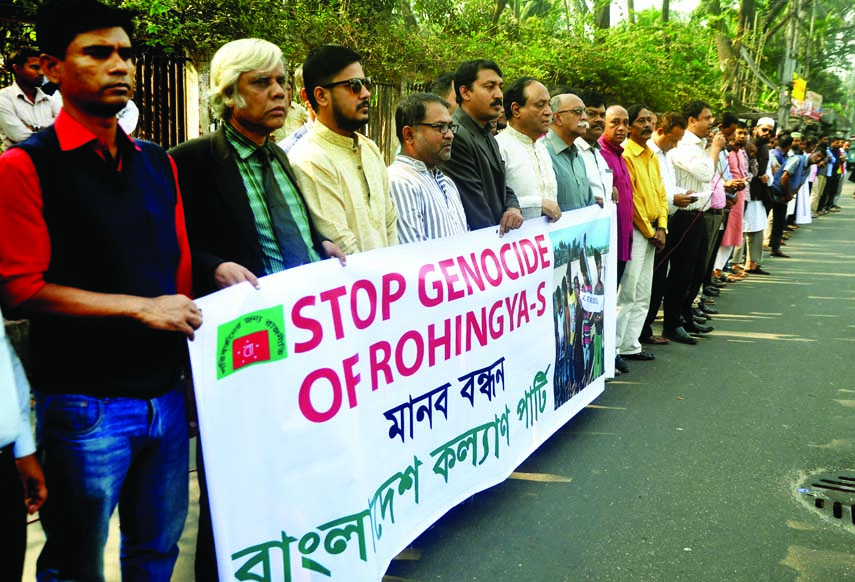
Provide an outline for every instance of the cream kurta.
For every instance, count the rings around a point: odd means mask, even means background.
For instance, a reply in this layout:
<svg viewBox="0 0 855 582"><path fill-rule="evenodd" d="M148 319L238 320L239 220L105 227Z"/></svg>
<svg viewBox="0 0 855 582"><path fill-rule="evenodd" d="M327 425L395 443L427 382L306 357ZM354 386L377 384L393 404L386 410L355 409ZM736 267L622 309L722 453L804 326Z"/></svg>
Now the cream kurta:
<svg viewBox="0 0 855 582"><path fill-rule="evenodd" d="M319 233L333 241L347 254L390 246L397 244L397 212L391 196L386 167L379 149L374 142L360 134L355 134L356 140L337 134L317 120L307 134L288 154L314 223Z"/></svg>

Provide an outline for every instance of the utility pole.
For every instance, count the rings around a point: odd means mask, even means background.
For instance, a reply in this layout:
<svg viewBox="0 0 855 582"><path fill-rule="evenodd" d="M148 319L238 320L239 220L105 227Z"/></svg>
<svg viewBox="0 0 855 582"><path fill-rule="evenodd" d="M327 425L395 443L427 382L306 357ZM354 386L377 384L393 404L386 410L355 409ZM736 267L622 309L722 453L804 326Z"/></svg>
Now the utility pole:
<svg viewBox="0 0 855 582"><path fill-rule="evenodd" d="M796 62L798 34L799 0L790 0L790 5L787 35L785 43L785 53L782 65L779 94L778 127L783 129L789 126L789 120L791 101L789 87L792 85Z"/></svg>

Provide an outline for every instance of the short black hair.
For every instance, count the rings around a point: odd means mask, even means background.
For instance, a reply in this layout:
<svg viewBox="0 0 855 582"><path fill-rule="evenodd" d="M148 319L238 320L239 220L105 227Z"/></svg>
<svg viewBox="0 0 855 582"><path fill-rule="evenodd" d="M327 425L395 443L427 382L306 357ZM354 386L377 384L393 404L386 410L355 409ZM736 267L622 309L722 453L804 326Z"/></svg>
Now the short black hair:
<svg viewBox="0 0 855 582"><path fill-rule="evenodd" d="M709 109L709 104L703 101L695 100L687 103L682 107L681 112L686 119L693 118L698 119L703 111L705 109Z"/></svg>
<svg viewBox="0 0 855 582"><path fill-rule="evenodd" d="M438 103L448 108L450 105L446 100L437 94L422 92L405 96L399 102L395 114L396 134L399 142L403 143L403 128L407 126L413 127L425 119L427 104L432 103Z"/></svg>
<svg viewBox="0 0 855 582"><path fill-rule="evenodd" d="M13 67L16 66L20 67L25 65L28 59L40 57L40 52L31 47L27 47L21 49L12 55L7 62L8 72L13 72Z"/></svg>
<svg viewBox="0 0 855 582"><path fill-rule="evenodd" d="M39 7L36 22L36 37L42 53L64 60L68 47L78 35L95 30L119 27L123 29L132 40L134 32L133 13L129 10L106 5L96 0L48 0Z"/></svg>
<svg viewBox="0 0 855 582"><path fill-rule="evenodd" d="M793 138L791 134L787 133L783 133L778 137L777 142L778 146L782 148L786 148L791 147L793 142Z"/></svg>
<svg viewBox="0 0 855 582"><path fill-rule="evenodd" d="M583 101L586 107L593 107L598 108L600 107L607 108L609 104L608 103L606 97L602 94L595 91L582 91L575 94Z"/></svg>
<svg viewBox="0 0 855 582"><path fill-rule="evenodd" d="M303 78L308 100L314 111L318 112L318 105L314 93L315 88L330 83L339 72L354 63L361 61L361 56L355 50L339 45L322 45L312 50L307 56L303 64Z"/></svg>
<svg viewBox="0 0 855 582"><path fill-rule="evenodd" d="M628 121L631 126L639 115L642 110L646 109L652 113L652 110L644 104L633 104L627 108Z"/></svg>
<svg viewBox="0 0 855 582"><path fill-rule="evenodd" d="M437 95L444 97L451 91L454 85L454 72L446 72L437 76L430 85L430 92Z"/></svg>
<svg viewBox="0 0 855 582"><path fill-rule="evenodd" d="M735 124L739 124L739 118L732 112L724 112L719 118L716 125L724 128L728 128Z"/></svg>
<svg viewBox="0 0 855 582"><path fill-rule="evenodd" d="M512 104L515 103L522 107L526 105L527 99L525 93L526 88L537 81L534 77L523 77L516 80L508 87L504 91L504 99L503 103L506 118L510 119L512 116Z"/></svg>
<svg viewBox="0 0 855 582"><path fill-rule="evenodd" d="M458 104L462 103L461 87L465 86L470 90L477 79L479 72L484 69L493 70L499 77L503 77L501 70L497 64L493 61L488 59L476 59L462 62L458 67L454 75L454 81L456 100Z"/></svg>
<svg viewBox="0 0 855 582"><path fill-rule="evenodd" d="M737 121L737 129L741 129L748 130L748 126L746 122L741 120Z"/></svg>

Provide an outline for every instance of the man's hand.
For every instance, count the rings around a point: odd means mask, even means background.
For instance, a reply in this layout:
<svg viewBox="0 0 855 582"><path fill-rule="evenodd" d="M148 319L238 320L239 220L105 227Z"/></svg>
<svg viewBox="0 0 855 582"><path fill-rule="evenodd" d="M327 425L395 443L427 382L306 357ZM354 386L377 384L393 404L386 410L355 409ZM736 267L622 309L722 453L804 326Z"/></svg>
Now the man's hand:
<svg viewBox="0 0 855 582"><path fill-rule="evenodd" d="M508 231L520 228L524 221L521 212L518 208L510 208L504 212L499 227L499 236L501 237Z"/></svg>
<svg viewBox="0 0 855 582"><path fill-rule="evenodd" d="M666 235L664 229L659 228L653 236L647 240L655 247L657 251L662 250L665 246L666 239Z"/></svg>
<svg viewBox="0 0 855 582"><path fill-rule="evenodd" d="M697 200L692 194L687 193L683 194L674 194L673 204L680 208L684 208L688 206Z"/></svg>
<svg viewBox="0 0 855 582"><path fill-rule="evenodd" d="M544 198L542 201L542 214L548 218L550 222L555 222L561 218L562 213L560 208L557 203L551 200Z"/></svg>
<svg viewBox="0 0 855 582"><path fill-rule="evenodd" d="M25 494L25 502L29 514L34 514L42 506L46 499L48 492L46 487L44 475L41 467L33 454L17 459L17 467L23 486Z"/></svg>
<svg viewBox="0 0 855 582"><path fill-rule="evenodd" d="M603 197L597 196L595 196L595 200L597 205L601 208L605 207L604 206L604 201Z"/></svg>
<svg viewBox="0 0 855 582"><path fill-rule="evenodd" d="M321 243L326 254L327 258L337 258L342 266L346 266L346 255L336 244L328 240L326 240Z"/></svg>
<svg viewBox="0 0 855 582"><path fill-rule="evenodd" d="M194 339L194 332L202 325L202 310L191 300L183 295L166 295L154 298L144 298L142 306L136 318L149 328L170 331L179 331L190 339Z"/></svg>
<svg viewBox="0 0 855 582"><path fill-rule="evenodd" d="M727 138L721 132L717 132L712 141L712 149L716 155L715 157L717 158L717 154L727 145Z"/></svg>
<svg viewBox="0 0 855 582"><path fill-rule="evenodd" d="M769 176L766 174L764 174L760 179L764 184L768 184L769 182Z"/></svg>
<svg viewBox="0 0 855 582"><path fill-rule="evenodd" d="M247 281L251 283L257 290L261 288L256 276L250 271L244 267L234 262L224 262L217 266L214 273L214 280L218 288L221 289Z"/></svg>
<svg viewBox="0 0 855 582"><path fill-rule="evenodd" d="M612 200L616 205L619 201L619 192L617 188L618 187L613 187L612 192Z"/></svg>

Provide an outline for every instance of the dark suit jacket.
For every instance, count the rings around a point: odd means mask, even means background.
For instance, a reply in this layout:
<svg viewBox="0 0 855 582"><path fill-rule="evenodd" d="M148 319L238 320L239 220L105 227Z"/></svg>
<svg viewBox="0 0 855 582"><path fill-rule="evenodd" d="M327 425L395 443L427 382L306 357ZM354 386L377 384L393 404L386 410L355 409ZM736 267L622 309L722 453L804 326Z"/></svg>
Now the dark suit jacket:
<svg viewBox="0 0 855 582"><path fill-rule="evenodd" d="M504 166L494 137L461 108L457 108L452 120L460 126L454 138L451 157L442 167L443 172L452 178L460 194L470 231L498 225L505 211L510 208L519 208L517 197L511 188L506 184Z"/></svg>
<svg viewBox="0 0 855 582"><path fill-rule="evenodd" d="M194 291L198 297L217 291L213 277L216 267L223 262L234 262L243 266L258 276L264 274L263 256L252 212L242 177L233 158L234 154L221 128L215 132L186 142L168 151L178 167L178 179L184 206L186 225L192 254ZM272 148L300 197L303 196L286 155L279 147ZM324 258L321 241L310 220L310 226L315 249Z"/></svg>

